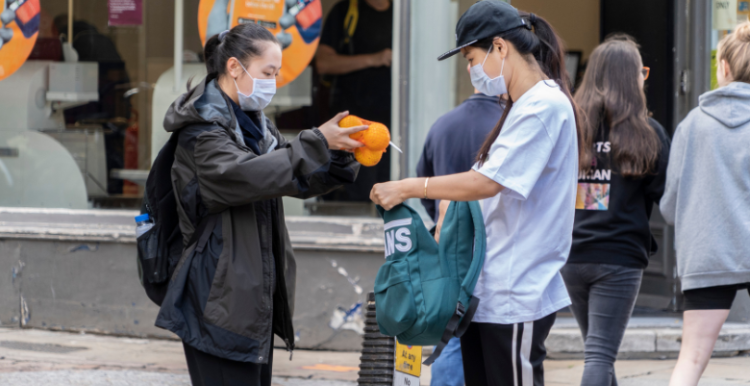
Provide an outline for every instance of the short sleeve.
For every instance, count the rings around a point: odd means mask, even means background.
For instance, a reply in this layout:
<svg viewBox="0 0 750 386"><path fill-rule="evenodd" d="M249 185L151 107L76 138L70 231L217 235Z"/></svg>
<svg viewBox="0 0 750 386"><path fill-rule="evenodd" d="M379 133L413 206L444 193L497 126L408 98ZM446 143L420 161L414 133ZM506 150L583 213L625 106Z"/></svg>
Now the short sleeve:
<svg viewBox="0 0 750 386"><path fill-rule="evenodd" d="M480 167L477 163L473 169L491 179L504 187L502 194L521 200L526 200L547 165L553 150L554 144L548 133L544 124L535 114L520 116L509 125L505 125L491 147L488 158Z"/></svg>
<svg viewBox="0 0 750 386"><path fill-rule="evenodd" d="M320 39L320 43L331 47L338 52L339 41L340 43L343 38L343 27L344 19L348 10L349 0L343 0L336 4L326 18L323 27Z"/></svg>

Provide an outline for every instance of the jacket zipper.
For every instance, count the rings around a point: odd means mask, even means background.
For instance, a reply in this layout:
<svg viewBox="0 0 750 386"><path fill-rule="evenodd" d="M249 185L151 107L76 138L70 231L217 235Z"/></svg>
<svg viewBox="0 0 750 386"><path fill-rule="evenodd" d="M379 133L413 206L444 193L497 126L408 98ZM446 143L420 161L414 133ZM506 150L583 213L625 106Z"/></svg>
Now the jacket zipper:
<svg viewBox="0 0 750 386"><path fill-rule="evenodd" d="M291 361L293 356L293 348L291 348L291 345L287 337L286 339L285 337L284 341L287 347L287 350L290 354L289 360Z"/></svg>

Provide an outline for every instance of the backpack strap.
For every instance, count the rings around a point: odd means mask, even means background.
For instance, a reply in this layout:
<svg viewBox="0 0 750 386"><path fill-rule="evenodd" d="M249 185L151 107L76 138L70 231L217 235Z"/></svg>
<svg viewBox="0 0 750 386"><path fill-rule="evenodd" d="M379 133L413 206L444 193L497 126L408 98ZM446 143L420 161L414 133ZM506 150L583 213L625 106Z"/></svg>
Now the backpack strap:
<svg viewBox="0 0 750 386"><path fill-rule="evenodd" d="M455 334L460 322L465 314L465 310L462 304L458 301L457 306L444 331L440 342L435 347L433 353L422 363L425 365L430 366L441 354L443 350Z"/></svg>
<svg viewBox="0 0 750 386"><path fill-rule="evenodd" d="M211 233L205 230L212 230L214 229L220 214L212 214L202 218L199 223L196 227L194 232L190 240L187 245L187 247L191 246L192 244L197 243L195 250L198 252L202 252L204 248L208 238Z"/></svg>
<svg viewBox="0 0 750 386"><path fill-rule="evenodd" d="M474 201L472 202L464 203L468 205L474 226L474 238L473 257L469 268L459 291L459 301L467 307L467 315L473 316L476 306L473 310L471 306L473 302L478 306L479 299L474 300L473 293L484 264L486 248L486 237L484 225L484 219L478 202Z"/></svg>
<svg viewBox="0 0 750 386"><path fill-rule="evenodd" d="M208 215L201 219L196 227L194 232L185 248L186 249L195 243L197 243L195 250L197 252L202 252L207 242L208 238L212 232L208 232L205 230L213 230L221 215L222 214L218 213L216 214ZM183 253L175 267L174 271L172 273L171 280L173 280L180 270L189 255L184 253Z"/></svg>
<svg viewBox="0 0 750 386"><path fill-rule="evenodd" d="M468 328L478 307L480 300L472 295L469 305L469 307L454 334L454 336L459 337L459 338L463 336Z"/></svg>
<svg viewBox="0 0 750 386"><path fill-rule="evenodd" d="M443 334L440 341L431 355L424 362L425 365L431 365L439 356L452 337L459 337L463 336L469 326L478 307L480 300L472 295L474 289L482 269L484 263L486 244L486 239L484 227L484 221L479 204L479 202L454 202L450 205L468 205L474 227L474 244L472 262L459 290L459 300L453 315L449 321Z"/></svg>

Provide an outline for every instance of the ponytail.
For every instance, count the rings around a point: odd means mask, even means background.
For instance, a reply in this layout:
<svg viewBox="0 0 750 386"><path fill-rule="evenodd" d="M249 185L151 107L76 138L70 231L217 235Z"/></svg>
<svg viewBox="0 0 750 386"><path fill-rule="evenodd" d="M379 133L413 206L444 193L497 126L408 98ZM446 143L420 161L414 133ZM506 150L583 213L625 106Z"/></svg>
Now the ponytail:
<svg viewBox="0 0 750 386"><path fill-rule="evenodd" d="M576 124L580 143L580 129L578 109L572 97L570 90L571 83L564 65L564 54L563 43L550 24L543 18L531 13L519 11L519 15L528 20L528 27L522 26L479 41L471 46L491 51L495 37L499 37L511 43L521 55L532 55L546 76L557 83L572 105L576 119ZM488 136L478 152L476 160L480 165L486 161L489 156L492 145L499 135L513 105L513 101L509 96L504 112L495 127ZM579 154L582 149L579 145Z"/></svg>
<svg viewBox="0 0 750 386"><path fill-rule="evenodd" d="M218 76L226 74L226 64L229 59L233 57L243 62L247 62L251 58L259 56L263 54L263 47L259 43L265 41L280 44L275 36L267 29L257 24L252 23L236 25L231 29L210 37L206 42L204 49L204 55L207 72L210 75ZM246 67L248 63L243 63Z"/></svg>

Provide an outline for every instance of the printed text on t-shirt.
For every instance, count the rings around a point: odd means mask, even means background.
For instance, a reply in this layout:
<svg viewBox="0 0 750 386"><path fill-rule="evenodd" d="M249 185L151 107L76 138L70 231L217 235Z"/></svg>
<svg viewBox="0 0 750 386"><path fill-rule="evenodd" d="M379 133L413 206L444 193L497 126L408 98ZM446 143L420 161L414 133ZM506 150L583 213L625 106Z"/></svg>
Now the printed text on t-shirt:
<svg viewBox="0 0 750 386"><path fill-rule="evenodd" d="M607 210L609 205L610 187L610 183L592 183L587 181L611 181L611 169L608 167L610 162L606 162L607 165L599 165L597 161L600 157L598 156L593 158L592 163L592 168L586 171L579 172L579 180L577 192L576 209L593 210ZM607 141L605 142L599 142L593 143L597 153L609 153L611 150L611 143ZM596 167L599 166L607 167L602 169Z"/></svg>

